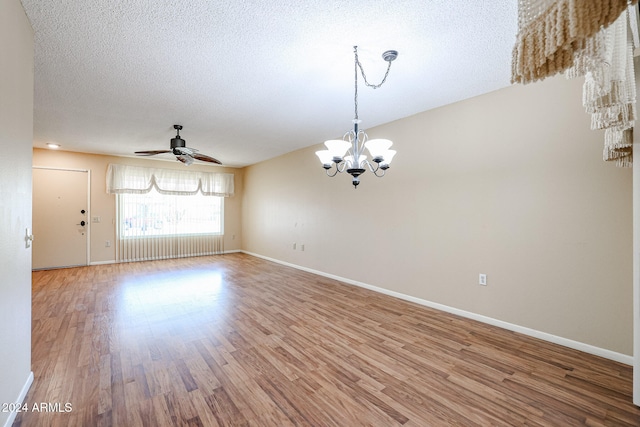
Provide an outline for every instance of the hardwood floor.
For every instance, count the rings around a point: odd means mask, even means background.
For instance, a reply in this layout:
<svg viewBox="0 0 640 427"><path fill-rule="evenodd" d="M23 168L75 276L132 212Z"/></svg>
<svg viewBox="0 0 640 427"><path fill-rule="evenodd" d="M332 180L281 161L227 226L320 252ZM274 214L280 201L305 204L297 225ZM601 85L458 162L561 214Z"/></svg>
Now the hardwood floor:
<svg viewBox="0 0 640 427"><path fill-rule="evenodd" d="M621 364L272 263L243 254L229 255L33 272L33 368L35 379L25 401L28 411L19 414L13 426L374 426L603 425L640 426L640 410L631 402L632 368ZM44 410L33 411L43 403L49 404Z"/></svg>

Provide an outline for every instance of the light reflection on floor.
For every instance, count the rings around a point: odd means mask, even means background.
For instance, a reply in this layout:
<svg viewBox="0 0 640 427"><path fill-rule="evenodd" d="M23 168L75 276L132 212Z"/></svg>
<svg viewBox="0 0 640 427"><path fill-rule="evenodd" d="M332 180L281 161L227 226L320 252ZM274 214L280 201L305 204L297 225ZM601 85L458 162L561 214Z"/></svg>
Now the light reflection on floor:
<svg viewBox="0 0 640 427"><path fill-rule="evenodd" d="M125 303L131 302L132 308L178 304L187 302L191 303L199 301L214 301L219 297L223 289L222 284L222 276L219 271L201 270L197 271L186 271L179 273L159 273L155 275L145 277L143 281L136 279L130 283L124 282L123 296Z"/></svg>
<svg viewBox="0 0 640 427"><path fill-rule="evenodd" d="M224 319L227 313L228 303L222 273L216 270L202 269L194 270L160 272L124 280L121 284L120 300L116 311L121 333L131 338L141 333L145 334L150 333L155 336L160 336L165 334L188 333L188 329L195 329L215 325L216 321ZM136 319L137 324L131 324L131 319ZM140 322L143 318L147 322Z"/></svg>

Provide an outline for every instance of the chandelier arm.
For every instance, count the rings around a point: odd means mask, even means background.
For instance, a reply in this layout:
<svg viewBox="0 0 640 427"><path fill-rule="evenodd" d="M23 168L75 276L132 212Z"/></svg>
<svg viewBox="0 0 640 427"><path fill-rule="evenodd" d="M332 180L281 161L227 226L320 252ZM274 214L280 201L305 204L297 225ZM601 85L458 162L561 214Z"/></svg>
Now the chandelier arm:
<svg viewBox="0 0 640 427"><path fill-rule="evenodd" d="M376 164L376 165L375 169L374 167L368 159L364 161L367 165L370 171L376 175L377 177L377 171L380 169L379 164Z"/></svg>
<svg viewBox="0 0 640 427"><path fill-rule="evenodd" d="M364 161L367 165L370 171L377 177L381 177L385 176L387 168L381 168L379 163L376 162L376 167L374 168L370 161L368 159Z"/></svg>
<svg viewBox="0 0 640 427"><path fill-rule="evenodd" d="M365 145L368 139L368 135L362 130L361 129L358 133L358 149L360 154L364 153L365 147L366 149Z"/></svg>
<svg viewBox="0 0 640 427"><path fill-rule="evenodd" d="M336 164L336 169L333 173L333 174L330 173L331 167L330 169L326 169L326 172L327 176L332 177L336 176L336 175L339 171L337 166Z"/></svg>
<svg viewBox="0 0 640 427"><path fill-rule="evenodd" d="M367 158L364 162L372 173L375 173L376 169L375 171L373 167Z"/></svg>
<svg viewBox="0 0 640 427"><path fill-rule="evenodd" d="M377 168L375 173L374 171L374 175L379 178L385 176L386 172L386 170L384 169ZM382 171L379 175L378 173L378 169L382 170Z"/></svg>

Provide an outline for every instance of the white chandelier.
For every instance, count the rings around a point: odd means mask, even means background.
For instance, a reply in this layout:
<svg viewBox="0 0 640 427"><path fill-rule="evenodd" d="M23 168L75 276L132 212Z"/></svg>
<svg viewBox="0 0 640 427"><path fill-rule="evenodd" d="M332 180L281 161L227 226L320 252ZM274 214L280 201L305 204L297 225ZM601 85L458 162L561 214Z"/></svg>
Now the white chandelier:
<svg viewBox="0 0 640 427"><path fill-rule="evenodd" d="M394 50L385 51L382 55L383 59L389 63L383 79L379 84L373 85L368 82L361 64L358 59L357 46L354 46L355 68L355 92L354 96L355 116L353 120L353 129L345 133L342 140L328 140L324 142L327 149L316 152L328 176L332 177L339 173L346 172L352 176L352 183L356 189L360 182L359 178L368 168L375 176L380 177L384 176L396 152L389 149L393 143L387 139L368 139L366 132L358 128L361 121L358 117L358 70L359 68L366 85L375 89L380 87L386 80L391 66L391 62L397 58L398 52ZM369 151L371 161L364 152L365 148Z"/></svg>

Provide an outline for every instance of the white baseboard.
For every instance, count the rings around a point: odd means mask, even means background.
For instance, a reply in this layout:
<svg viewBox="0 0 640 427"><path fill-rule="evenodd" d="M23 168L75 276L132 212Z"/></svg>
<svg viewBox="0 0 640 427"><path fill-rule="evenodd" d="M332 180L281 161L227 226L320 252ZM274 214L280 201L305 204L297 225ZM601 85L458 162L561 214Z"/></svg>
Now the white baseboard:
<svg viewBox="0 0 640 427"><path fill-rule="evenodd" d="M90 262L89 266L101 265L114 264L118 262L115 260L107 260L105 261L96 261Z"/></svg>
<svg viewBox="0 0 640 427"><path fill-rule="evenodd" d="M364 288L387 295L460 316L526 335L570 348L605 358L628 365L633 365L633 356L627 355L569 339L536 330L456 308L433 302L397 292L349 279L283 261L247 251L240 251L246 254L304 271Z"/></svg>
<svg viewBox="0 0 640 427"><path fill-rule="evenodd" d="M23 403L30 388L32 384L34 379L34 375L32 371L31 371L28 376L26 381L17 399L14 403L19 404ZM3 427L11 427L18 413L15 409L10 414Z"/></svg>

